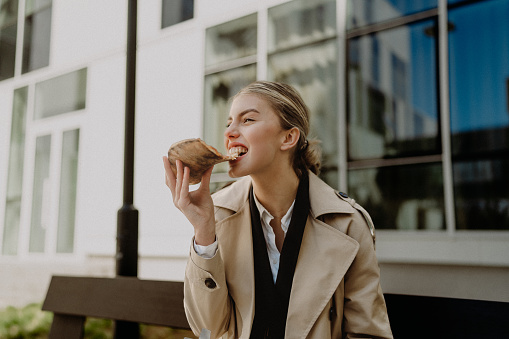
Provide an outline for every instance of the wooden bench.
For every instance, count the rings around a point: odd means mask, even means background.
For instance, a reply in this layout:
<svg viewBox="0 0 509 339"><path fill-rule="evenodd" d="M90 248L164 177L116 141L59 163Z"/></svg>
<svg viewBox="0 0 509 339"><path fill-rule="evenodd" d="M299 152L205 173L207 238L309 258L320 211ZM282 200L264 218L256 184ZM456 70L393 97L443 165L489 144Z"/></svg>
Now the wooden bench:
<svg viewBox="0 0 509 339"><path fill-rule="evenodd" d="M183 282L143 280L129 277L103 278L58 276L53 276L50 283L42 309L54 313L49 339L83 339L83 330L86 317L100 318L185 329L190 329L185 316L183 304Z"/></svg>
<svg viewBox="0 0 509 339"><path fill-rule="evenodd" d="M49 339L77 339L83 337L83 328L86 317L103 318L138 323L166 326L175 328L190 329L183 308L183 282L142 280L135 278L120 277L114 278L100 278L53 276L42 309L55 313ZM451 339L486 338L509 338L509 303L500 302L392 294L386 294L385 297L393 334L396 339L443 338Z"/></svg>

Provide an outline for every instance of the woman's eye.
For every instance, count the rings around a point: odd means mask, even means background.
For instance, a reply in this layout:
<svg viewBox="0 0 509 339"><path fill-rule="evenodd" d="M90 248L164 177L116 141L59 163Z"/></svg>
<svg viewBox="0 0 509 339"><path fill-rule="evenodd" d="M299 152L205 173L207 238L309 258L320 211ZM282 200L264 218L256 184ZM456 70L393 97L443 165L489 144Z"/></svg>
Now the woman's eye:
<svg viewBox="0 0 509 339"><path fill-rule="evenodd" d="M251 122L255 120L250 118L245 118L244 120L245 124L247 122Z"/></svg>

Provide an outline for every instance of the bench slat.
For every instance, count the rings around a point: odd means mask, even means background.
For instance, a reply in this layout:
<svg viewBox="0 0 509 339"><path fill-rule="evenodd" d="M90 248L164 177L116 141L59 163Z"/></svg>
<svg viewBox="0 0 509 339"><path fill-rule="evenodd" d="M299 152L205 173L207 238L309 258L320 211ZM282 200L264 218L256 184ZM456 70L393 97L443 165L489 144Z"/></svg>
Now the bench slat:
<svg viewBox="0 0 509 339"><path fill-rule="evenodd" d="M53 276L43 305L41 309L59 314L111 319L138 322L148 324L166 326L177 328L189 329L183 306L183 282L143 280L133 277L100 278L86 277Z"/></svg>

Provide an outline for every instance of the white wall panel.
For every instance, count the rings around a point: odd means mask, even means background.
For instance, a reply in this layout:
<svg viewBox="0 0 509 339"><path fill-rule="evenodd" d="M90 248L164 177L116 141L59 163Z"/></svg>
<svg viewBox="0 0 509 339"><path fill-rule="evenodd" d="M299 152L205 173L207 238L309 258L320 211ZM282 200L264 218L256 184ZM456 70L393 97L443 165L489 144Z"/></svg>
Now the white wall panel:
<svg viewBox="0 0 509 339"><path fill-rule="evenodd" d="M59 67L69 64L87 62L125 49L127 34L127 1L121 0L111 0L107 1L97 0L54 0L53 4L51 41L50 68Z"/></svg>

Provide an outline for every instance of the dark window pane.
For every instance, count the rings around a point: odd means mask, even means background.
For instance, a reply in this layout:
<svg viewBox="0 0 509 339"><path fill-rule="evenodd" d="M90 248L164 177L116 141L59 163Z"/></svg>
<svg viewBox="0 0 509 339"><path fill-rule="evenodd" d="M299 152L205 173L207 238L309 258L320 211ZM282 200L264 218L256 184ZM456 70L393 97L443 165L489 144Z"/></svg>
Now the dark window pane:
<svg viewBox="0 0 509 339"><path fill-rule="evenodd" d="M453 28L449 34L450 76L450 96L452 147L453 155L478 155L485 156L491 152L507 152L509 148L509 48L509 1L503 0L481 2L451 10L448 16Z"/></svg>
<svg viewBox="0 0 509 339"><path fill-rule="evenodd" d="M392 19L430 9L437 7L437 0L421 0L417 1L403 0L349 0L347 4L348 8L347 25L347 29L351 29L373 24Z"/></svg>
<svg viewBox="0 0 509 339"><path fill-rule="evenodd" d="M193 18L194 14L194 0L163 0L162 5L162 22L161 26L164 28Z"/></svg>
<svg viewBox="0 0 509 339"><path fill-rule="evenodd" d="M348 41L349 50L348 79L349 88L348 95L348 111L349 134L348 138L349 160L357 160L433 154L440 153L436 70L435 23L432 19L424 22L404 26L370 35L354 38Z"/></svg>
<svg viewBox="0 0 509 339"><path fill-rule="evenodd" d="M509 230L509 179L508 175L509 171L509 160L505 159L497 160L486 160L462 162L454 162L453 167L455 200L457 229L500 229Z"/></svg>
<svg viewBox="0 0 509 339"><path fill-rule="evenodd" d="M0 29L0 81L14 76L15 66L16 40L17 23Z"/></svg>
<svg viewBox="0 0 509 339"><path fill-rule="evenodd" d="M354 170L350 170L348 179L349 187L348 194L368 210L373 219L377 229L394 229L415 230L419 229L434 230L441 230L445 228L442 169L441 164L412 165Z"/></svg>
<svg viewBox="0 0 509 339"><path fill-rule="evenodd" d="M15 59L17 35L17 28L18 0L0 0L0 81L14 76L15 66Z"/></svg>
<svg viewBox="0 0 509 339"><path fill-rule="evenodd" d="M0 0L0 28L10 25L17 21L18 7L18 0Z"/></svg>
<svg viewBox="0 0 509 339"><path fill-rule="evenodd" d="M52 8L50 6L39 12L37 12L26 17L25 22L23 48L23 52L22 73L29 72L49 65L50 42L51 30L51 15Z"/></svg>

